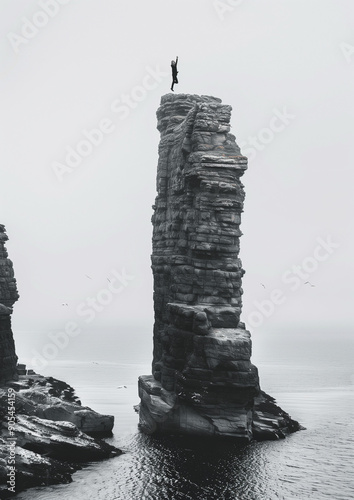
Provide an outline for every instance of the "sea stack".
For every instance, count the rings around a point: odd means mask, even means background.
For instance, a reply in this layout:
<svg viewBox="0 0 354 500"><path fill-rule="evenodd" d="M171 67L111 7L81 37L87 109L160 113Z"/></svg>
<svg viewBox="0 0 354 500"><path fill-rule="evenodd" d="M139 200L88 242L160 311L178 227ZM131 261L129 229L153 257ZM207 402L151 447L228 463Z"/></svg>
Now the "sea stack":
<svg viewBox="0 0 354 500"><path fill-rule="evenodd" d="M157 113L158 129L161 135L157 173L157 193L152 220L153 226L152 268L154 280L154 307L155 315L152 375L139 377L140 415L140 428L147 433L187 434L201 436L220 436L246 439L277 439L298 429L300 425L274 404L274 400L261 391L257 368L251 364L251 338L240 318L242 306L242 264L239 258L241 214L245 195L240 179L247 168L247 158L243 156L230 129L231 106L222 104L220 99L209 96L167 94L163 96Z"/></svg>
<svg viewBox="0 0 354 500"><path fill-rule="evenodd" d="M17 359L11 324L12 305L20 298L17 290L12 261L8 258L8 254L4 244L8 239L5 230L5 226L0 223L0 384L8 380L11 380L17 377L16 364L17 366Z"/></svg>

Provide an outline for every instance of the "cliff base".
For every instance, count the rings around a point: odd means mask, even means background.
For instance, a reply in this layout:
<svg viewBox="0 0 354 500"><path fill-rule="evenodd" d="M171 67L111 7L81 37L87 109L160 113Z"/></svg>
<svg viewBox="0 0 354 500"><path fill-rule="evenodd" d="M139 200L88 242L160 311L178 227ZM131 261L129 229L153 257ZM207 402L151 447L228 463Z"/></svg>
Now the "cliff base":
<svg viewBox="0 0 354 500"><path fill-rule="evenodd" d="M258 441L283 439L288 435L303 428L276 404L273 398L261 390L256 397L252 407L244 407L242 402L231 404L229 400L225 405L203 404L199 394L195 394L195 401L191 404L187 404L179 399L173 391L167 391L151 376L139 376L139 395L141 399L139 410L140 421L139 426L142 431L148 434L165 434L184 435L225 438L232 438L247 442L254 440Z"/></svg>
<svg viewBox="0 0 354 500"><path fill-rule="evenodd" d="M114 422L113 416L99 414L87 407L83 407L70 386L64 382L35 374L25 376L20 375L17 380L9 382L0 388L0 415L1 419L0 438L0 498L9 498L14 494L9 487L9 472L13 463L15 464L15 493L34 486L41 486L71 482L71 475L85 463L121 455L121 451L97 437L111 435Z"/></svg>

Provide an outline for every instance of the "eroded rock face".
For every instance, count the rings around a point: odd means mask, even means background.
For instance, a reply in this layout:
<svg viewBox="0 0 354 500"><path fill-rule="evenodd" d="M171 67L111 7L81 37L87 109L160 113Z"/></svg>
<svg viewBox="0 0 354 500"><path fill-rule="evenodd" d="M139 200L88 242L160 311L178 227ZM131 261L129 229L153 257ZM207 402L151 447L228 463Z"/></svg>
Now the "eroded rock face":
<svg viewBox="0 0 354 500"><path fill-rule="evenodd" d="M13 497L14 487L9 481L9 472L16 467L16 492L37 485L47 485L71 481L71 476L74 471L81 467L80 463L114 457L120 455L121 451L97 437L111 435L114 422L114 416L102 415L87 407L83 407L74 393L74 389L64 382L36 374L32 370L27 372L25 365L17 365L17 359L11 326L12 306L19 296L17 292L12 263L8 258L4 243L7 239L4 226L0 225L0 498ZM13 456L8 455L11 441Z"/></svg>
<svg viewBox="0 0 354 500"><path fill-rule="evenodd" d="M9 457L9 442L15 439L16 485L16 492L34 486L71 482L71 475L80 468L82 463L119 456L122 452L97 436L111 435L115 417L100 414L87 407L83 407L70 386L66 383L53 378L34 374L30 376L19 376L17 381L9 381L0 388L0 498L7 498L11 492L8 487ZM14 432L8 422L10 390L11 392L11 415L15 415Z"/></svg>
<svg viewBox="0 0 354 500"><path fill-rule="evenodd" d="M152 376L143 376L139 378L140 412L140 427L147 432L187 433L198 435L229 436L249 440L254 437L253 426L256 397L261 395L257 368L251 364L251 336L240 319L242 303L241 279L244 273L239 255L240 223L243 209L244 191L240 179L247 167L247 158L243 156L230 130L231 107L222 104L220 99L207 96L169 94L163 97L157 113L158 127L161 135L157 176L157 195L154 207L152 268L154 279L154 306L155 314Z"/></svg>
<svg viewBox="0 0 354 500"><path fill-rule="evenodd" d="M15 351L15 347L11 325L11 319L12 307L19 297L17 290L12 263L8 256L5 243L8 239L4 226L0 223L0 383L12 379L16 376L16 371L17 357Z"/></svg>
<svg viewBox="0 0 354 500"><path fill-rule="evenodd" d="M0 498L3 499L15 497L13 491L18 492L31 487L38 486L42 486L51 484L70 483L72 474L78 469L69 463L65 463L52 458L46 457L21 447L17 447L15 456L16 464L16 486L12 491L8 489L7 481L9 481L7 461L9 456L8 441L0 437Z"/></svg>
<svg viewBox="0 0 354 500"><path fill-rule="evenodd" d="M29 487L71 482L71 475L80 468L82 463L120 456L121 451L103 441L89 436L79 430L75 424L65 421L55 421L20 414L16 420L16 443L14 459L16 466L16 493ZM9 457L9 442L12 438L5 428L1 430L0 443L0 498L12 497L11 491L8 487Z"/></svg>
<svg viewBox="0 0 354 500"><path fill-rule="evenodd" d="M64 421L73 423L81 431L93 436L111 436L114 423L114 417L110 415L103 415L94 411L91 408L82 406L78 398L74 396L74 390L66 383L50 377L45 377L36 374L29 376L20 376L18 382L10 382L7 384L16 390L16 396L14 406L17 415L22 414L28 416L33 416L54 421ZM0 417L2 408L6 408L6 403L7 395L6 390L0 387Z"/></svg>

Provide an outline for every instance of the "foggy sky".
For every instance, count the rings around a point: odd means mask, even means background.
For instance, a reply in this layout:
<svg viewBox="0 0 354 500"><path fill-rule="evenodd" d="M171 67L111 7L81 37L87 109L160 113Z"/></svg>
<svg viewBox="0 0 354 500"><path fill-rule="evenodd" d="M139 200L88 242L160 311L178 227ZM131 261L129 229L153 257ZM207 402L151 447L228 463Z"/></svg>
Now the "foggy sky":
<svg viewBox="0 0 354 500"><path fill-rule="evenodd" d="M124 326L152 325L151 218L155 195L158 137L155 114L162 95L170 92L170 60L179 55L179 82L174 92L214 95L233 106L232 130L250 165L242 180L247 194L242 222L241 255L246 274L243 280L243 319L253 331L267 332L306 325L335 334L350 326L352 318L353 260L353 165L352 158L354 58L354 12L350 0L248 0L240 1L178 0L125 1L72 0L45 15L38 13L51 1L0 0L0 45L2 65L0 78L1 120L1 170L0 223L5 224L10 239L7 246L15 271L21 298L14 307L13 323L15 332L61 330L70 321L97 331L114 327L124 335ZM58 177L53 165L64 164L68 147L75 149L91 130L102 127L102 140L74 169ZM89 323L89 298L107 300ZM113 281L118 292L106 292ZM43 26L31 30L34 20Z"/></svg>

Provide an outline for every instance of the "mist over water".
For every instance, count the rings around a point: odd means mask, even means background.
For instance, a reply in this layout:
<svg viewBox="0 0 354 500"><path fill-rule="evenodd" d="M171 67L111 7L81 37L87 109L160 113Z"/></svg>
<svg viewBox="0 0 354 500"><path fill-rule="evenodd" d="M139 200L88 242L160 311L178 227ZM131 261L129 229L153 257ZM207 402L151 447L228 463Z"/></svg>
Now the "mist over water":
<svg viewBox="0 0 354 500"><path fill-rule="evenodd" d="M114 436L107 441L125 450L125 454L112 460L91 464L74 474L72 484L33 489L18 495L20 500L71 500L82 499L113 500L177 500L182 499L205 500L220 500L326 499L347 500L354 497L354 485L351 480L354 455L353 425L354 393L352 360L354 351L354 337L346 335L319 338L314 330L300 336L294 333L279 335L265 335L262 340L258 333L253 336L254 348L253 362L259 367L262 388L276 398L279 405L307 428L281 441L239 445L221 441L212 441L167 437L159 438L143 435L137 430L138 416L132 407L139 402L137 391L137 376L151 372L151 351L145 351L145 361L143 351L136 342L136 355L131 347L114 352L113 346L101 341L114 338L112 332L100 332L89 350L91 358L85 361L86 352L78 361L56 360L42 372L65 380L74 386L82 402L101 412L115 415ZM108 360L102 361L99 355L102 344L106 345Z"/></svg>

